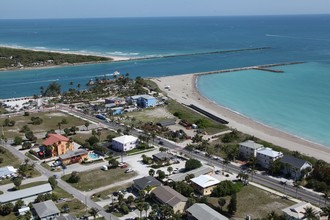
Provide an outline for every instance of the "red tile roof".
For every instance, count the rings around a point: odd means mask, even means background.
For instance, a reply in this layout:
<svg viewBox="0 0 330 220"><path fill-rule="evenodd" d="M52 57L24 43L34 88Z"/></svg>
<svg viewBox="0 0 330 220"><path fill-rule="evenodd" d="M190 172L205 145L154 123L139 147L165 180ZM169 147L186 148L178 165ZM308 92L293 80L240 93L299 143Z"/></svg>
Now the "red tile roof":
<svg viewBox="0 0 330 220"><path fill-rule="evenodd" d="M69 140L68 138L59 134L48 134L48 138L44 141L44 145L48 146L48 145L52 146L55 143L59 143L57 142L63 141L68 142Z"/></svg>

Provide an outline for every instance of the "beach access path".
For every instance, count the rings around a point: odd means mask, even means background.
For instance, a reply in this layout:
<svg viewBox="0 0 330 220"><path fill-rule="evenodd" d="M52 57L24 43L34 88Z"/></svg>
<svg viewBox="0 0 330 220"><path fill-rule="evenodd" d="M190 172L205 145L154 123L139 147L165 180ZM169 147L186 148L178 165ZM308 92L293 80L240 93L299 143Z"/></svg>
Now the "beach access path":
<svg viewBox="0 0 330 220"><path fill-rule="evenodd" d="M229 121L228 127L236 129L244 133L251 135L279 146L293 151L297 151L303 154L310 156L329 162L330 154L330 148L316 143L311 142L295 136L259 123L232 111L209 100L201 95L196 87L197 74L186 74L184 75L180 75L156 78L151 79L159 86L159 88L163 91L171 98L180 103L188 105L193 104L219 117Z"/></svg>

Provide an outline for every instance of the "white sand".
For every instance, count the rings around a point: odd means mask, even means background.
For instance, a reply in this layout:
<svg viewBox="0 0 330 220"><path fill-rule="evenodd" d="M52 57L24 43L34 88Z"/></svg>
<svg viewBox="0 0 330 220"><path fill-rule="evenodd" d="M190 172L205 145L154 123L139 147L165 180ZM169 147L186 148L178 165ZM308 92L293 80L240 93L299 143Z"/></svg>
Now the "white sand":
<svg viewBox="0 0 330 220"><path fill-rule="evenodd" d="M262 124L241 115L214 103L204 97L201 96L196 87L196 76L192 74L188 74L184 75L163 77L152 80L158 84L159 88L168 94L168 96L180 103L188 104L193 104L214 114L230 122L228 126L247 134L252 135L261 139L290 150L295 151L299 151L300 153L330 162L330 147L326 147L322 145L308 141ZM170 86L170 90L164 88L166 86Z"/></svg>

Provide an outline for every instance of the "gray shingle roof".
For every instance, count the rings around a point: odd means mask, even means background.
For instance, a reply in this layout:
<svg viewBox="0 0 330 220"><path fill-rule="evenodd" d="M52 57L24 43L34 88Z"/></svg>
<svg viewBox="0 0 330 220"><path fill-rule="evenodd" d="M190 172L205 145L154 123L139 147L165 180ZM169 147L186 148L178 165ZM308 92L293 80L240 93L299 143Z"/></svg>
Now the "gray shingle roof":
<svg viewBox="0 0 330 220"><path fill-rule="evenodd" d="M171 159L175 157L174 156L165 152L160 152L151 156L153 156L153 157L158 159L161 160Z"/></svg>
<svg viewBox="0 0 330 220"><path fill-rule="evenodd" d="M139 189L144 189L148 186L149 186L153 187L162 185L162 183L153 177L151 176L145 176L147 177L143 177L138 179L133 180L135 186Z"/></svg>
<svg viewBox="0 0 330 220"><path fill-rule="evenodd" d="M34 204L32 204L32 205L36 212L39 217L42 218L49 216L58 215L60 212L52 200L47 200L47 201Z"/></svg>
<svg viewBox="0 0 330 220"><path fill-rule="evenodd" d="M295 168L299 168L300 169L307 161L304 160L299 158L287 155L285 155L279 160L283 163L286 163L291 165L291 166Z"/></svg>
<svg viewBox="0 0 330 220"><path fill-rule="evenodd" d="M180 202L186 202L187 200L187 198L170 187L168 186L158 186L153 192L157 199L163 203L165 203L173 207Z"/></svg>
<svg viewBox="0 0 330 220"><path fill-rule="evenodd" d="M195 204L188 208L187 211L188 212L195 218L198 220L228 220L228 218L215 211L215 210L206 205L202 203L195 203Z"/></svg>

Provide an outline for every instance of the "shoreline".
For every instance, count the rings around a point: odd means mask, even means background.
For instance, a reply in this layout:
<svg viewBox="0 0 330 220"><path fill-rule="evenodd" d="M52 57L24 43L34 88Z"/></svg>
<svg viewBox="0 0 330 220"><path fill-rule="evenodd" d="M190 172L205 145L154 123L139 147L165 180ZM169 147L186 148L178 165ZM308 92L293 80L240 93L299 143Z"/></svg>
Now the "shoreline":
<svg viewBox="0 0 330 220"><path fill-rule="evenodd" d="M297 151L308 156L314 157L321 160L328 161L330 157L330 147L327 147L318 143L315 143L297 136L285 132L276 128L274 128L256 121L230 109L220 105L205 97L198 91L197 85L198 75L194 74L187 74L183 75L154 78L152 79L159 87L162 91L166 92L169 97L177 101L188 105L193 104L206 110L215 115L228 121L229 121L228 127L235 129L242 132L256 137L292 151ZM164 89L166 86L170 86L170 90Z"/></svg>
<svg viewBox="0 0 330 220"><path fill-rule="evenodd" d="M0 47L5 48L23 50L31 51L36 52L41 52L54 53L72 55L88 56L101 57L110 59L112 60L106 61L97 61L85 62L69 63L65 63L58 65L51 65L36 67L25 67L21 68L15 67L11 68L11 67L4 68L0 68L0 72L3 71L7 71L26 70L42 69L49 68L61 67L70 66L74 66L88 64L104 63L115 62L129 61L135 59L131 57L112 56L112 55L106 56L108 55L102 55L90 53L84 53L72 51L65 51L49 50L45 49L45 50L40 49L30 48L15 46L1 45L0 43Z"/></svg>

